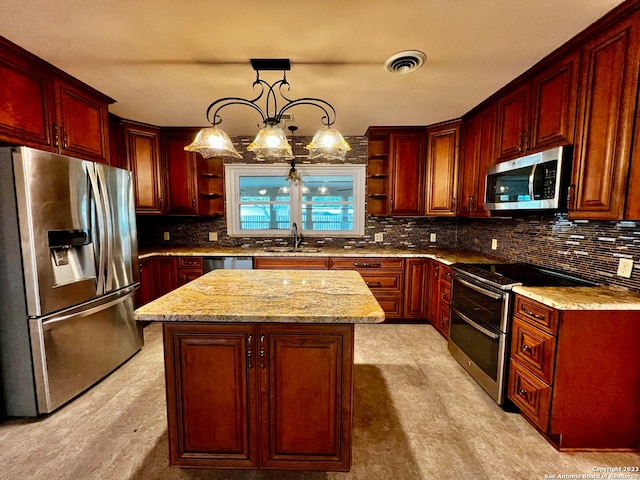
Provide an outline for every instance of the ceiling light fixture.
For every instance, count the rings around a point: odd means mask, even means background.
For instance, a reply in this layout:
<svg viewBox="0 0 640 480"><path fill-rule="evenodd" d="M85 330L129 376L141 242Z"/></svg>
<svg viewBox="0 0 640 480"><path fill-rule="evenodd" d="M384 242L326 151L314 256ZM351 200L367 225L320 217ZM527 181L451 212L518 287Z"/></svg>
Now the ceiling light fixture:
<svg viewBox="0 0 640 480"><path fill-rule="evenodd" d="M286 78L286 71L290 69L290 59L251 59L251 64L256 73L256 79L252 85L255 90L259 87L259 94L254 99L246 99L239 97L226 97L213 101L206 110L206 117L212 126L200 130L193 141L185 150L199 152L205 159L216 156L242 158L226 133L217 127L222 121L218 113L225 107L231 105L244 105L255 109L260 115L264 126L246 149L255 153L257 160L273 159L280 160L290 160L294 158L292 150L280 125L285 112L298 105L312 105L323 111L321 122L324 126L315 135L307 147L310 159L344 159L350 147L339 132L331 126L335 123L336 113L334 107L323 99L308 97L291 100L282 92L291 88ZM260 70L283 70L283 78L271 84L260 78ZM265 108L263 109L256 103L265 97ZM276 92L285 103L279 108Z"/></svg>

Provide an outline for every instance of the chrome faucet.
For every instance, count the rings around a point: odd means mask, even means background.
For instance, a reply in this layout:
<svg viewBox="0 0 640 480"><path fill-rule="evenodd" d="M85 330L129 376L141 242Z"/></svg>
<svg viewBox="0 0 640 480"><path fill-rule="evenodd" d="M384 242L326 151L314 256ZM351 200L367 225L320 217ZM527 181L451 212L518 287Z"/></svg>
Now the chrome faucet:
<svg viewBox="0 0 640 480"><path fill-rule="evenodd" d="M291 235L293 238L293 248L298 248L300 245L302 241L302 237L299 233L298 231L298 227L296 222L292 222L292 231Z"/></svg>

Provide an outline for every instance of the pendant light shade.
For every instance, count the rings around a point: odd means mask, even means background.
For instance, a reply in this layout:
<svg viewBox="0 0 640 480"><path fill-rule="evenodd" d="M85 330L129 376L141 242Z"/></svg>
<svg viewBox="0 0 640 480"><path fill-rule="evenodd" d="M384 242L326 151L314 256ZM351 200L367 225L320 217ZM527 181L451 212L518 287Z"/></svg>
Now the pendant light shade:
<svg viewBox="0 0 640 480"><path fill-rule="evenodd" d="M314 136L310 144L305 147L309 150L309 159L333 159L344 160L347 153L351 148L342 136L338 130L330 127L320 128Z"/></svg>
<svg viewBox="0 0 640 480"><path fill-rule="evenodd" d="M243 157L237 151L235 147L226 133L215 126L206 128L200 130L192 143L184 148L187 151L193 151L201 154L203 158L220 157L231 157L239 159Z"/></svg>
<svg viewBox="0 0 640 480"><path fill-rule="evenodd" d="M274 159L283 160L289 160L294 158L291 147L282 128L276 125L270 125L268 124L260 130L252 143L247 148L247 150L253 152L258 160Z"/></svg>

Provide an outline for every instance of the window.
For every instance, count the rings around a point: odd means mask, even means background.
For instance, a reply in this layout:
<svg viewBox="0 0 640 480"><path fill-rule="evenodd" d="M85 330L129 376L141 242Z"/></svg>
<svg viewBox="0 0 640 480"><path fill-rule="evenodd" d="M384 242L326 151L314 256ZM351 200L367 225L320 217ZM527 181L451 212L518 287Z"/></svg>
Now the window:
<svg viewBox="0 0 640 480"><path fill-rule="evenodd" d="M225 166L226 196L227 200L226 207L228 230L229 236L277 236L288 235L294 221L303 235L312 236L362 236L364 232L365 165L328 165L295 167L302 181L292 183L286 180L290 167L281 165L232 165Z"/></svg>

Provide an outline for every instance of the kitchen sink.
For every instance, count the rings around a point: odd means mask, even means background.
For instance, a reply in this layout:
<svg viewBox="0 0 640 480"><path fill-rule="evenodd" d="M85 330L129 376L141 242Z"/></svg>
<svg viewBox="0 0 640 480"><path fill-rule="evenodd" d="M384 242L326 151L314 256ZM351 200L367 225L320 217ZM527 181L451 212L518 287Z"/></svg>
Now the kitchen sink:
<svg viewBox="0 0 640 480"><path fill-rule="evenodd" d="M264 248L264 252L283 253L315 253L319 251L319 248L305 247L296 247L298 248L290 247L268 247Z"/></svg>

